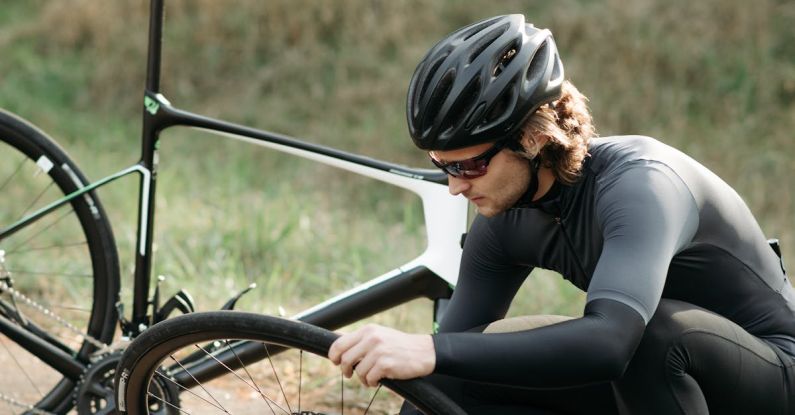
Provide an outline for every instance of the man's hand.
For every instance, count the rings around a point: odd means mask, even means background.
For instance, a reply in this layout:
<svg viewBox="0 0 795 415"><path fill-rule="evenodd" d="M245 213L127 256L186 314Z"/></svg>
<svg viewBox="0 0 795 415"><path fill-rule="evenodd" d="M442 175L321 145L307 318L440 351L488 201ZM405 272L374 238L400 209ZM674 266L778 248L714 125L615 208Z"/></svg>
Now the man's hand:
<svg viewBox="0 0 795 415"><path fill-rule="evenodd" d="M343 335L334 342L330 348L328 357L334 364L339 365L345 378L350 378L355 370L362 383L370 387L377 386L381 378L398 379L409 379L430 374L435 366L435 352L432 340L430 335L408 334L386 327L370 324L353 332Z"/></svg>

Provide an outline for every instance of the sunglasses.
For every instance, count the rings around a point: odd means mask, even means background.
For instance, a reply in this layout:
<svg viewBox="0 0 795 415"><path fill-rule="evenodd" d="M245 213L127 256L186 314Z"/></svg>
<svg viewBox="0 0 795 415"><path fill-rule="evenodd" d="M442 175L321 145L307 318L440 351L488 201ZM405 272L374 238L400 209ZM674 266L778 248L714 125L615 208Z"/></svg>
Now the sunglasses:
<svg viewBox="0 0 795 415"><path fill-rule="evenodd" d="M480 177L486 174L489 162L496 154L506 146L508 140L502 140L497 142L486 151L472 158L444 163L430 157L433 164L447 174L459 178L470 179Z"/></svg>

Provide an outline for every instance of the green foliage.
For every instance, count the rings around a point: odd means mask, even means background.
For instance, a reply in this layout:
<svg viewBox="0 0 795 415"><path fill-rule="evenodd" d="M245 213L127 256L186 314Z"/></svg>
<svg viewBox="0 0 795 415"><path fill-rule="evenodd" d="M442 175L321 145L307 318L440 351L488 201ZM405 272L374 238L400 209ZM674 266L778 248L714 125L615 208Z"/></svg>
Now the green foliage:
<svg viewBox="0 0 795 415"><path fill-rule="evenodd" d="M780 237L790 263L795 263L795 191L791 179L795 171L795 35L790 24L795 18L795 4L784 0L626 1L621 0L537 2L526 1L342 0L338 1L286 0L264 1L169 0L167 6L162 91L176 106L392 161L427 166L425 156L413 149L406 135L404 112L405 87L416 64L435 41L461 25L499 13L522 12L539 26L553 29L569 77L588 97L601 135L632 133L654 135L703 161L743 195L768 235ZM192 132L180 132L163 138L159 192L157 272L172 274L177 288L185 278L221 298L252 281L261 283L257 300L280 298L277 302L254 306L268 309L301 298L326 296L315 289L320 280L332 282L331 292L416 255L423 247L422 212L414 196L353 176L237 143L228 143ZM93 179L136 161L145 59L148 6L144 1L9 0L0 14L0 105L23 115L56 137ZM539 299L521 307L529 312L578 312L569 299L582 300L562 282L549 283L542 277L519 296ZM135 185L132 181L101 192L114 218L123 253L131 252Z"/></svg>

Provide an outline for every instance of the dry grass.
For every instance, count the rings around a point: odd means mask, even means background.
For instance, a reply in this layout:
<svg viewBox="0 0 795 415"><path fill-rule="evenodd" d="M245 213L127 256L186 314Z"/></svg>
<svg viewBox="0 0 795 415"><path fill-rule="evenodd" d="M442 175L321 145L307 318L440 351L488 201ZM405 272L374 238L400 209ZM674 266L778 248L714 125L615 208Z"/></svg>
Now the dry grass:
<svg viewBox="0 0 795 415"><path fill-rule="evenodd" d="M795 36L795 3L783 0L624 1L432 0L271 0L167 0L163 92L177 106L384 159L425 166L426 158L412 147L406 133L404 111L405 87L417 61L436 40L457 27L490 15L513 12L526 13L538 26L553 29L569 77L589 99L601 135L635 133L655 136L686 151L718 173L744 197L767 234L781 238L791 268L795 267ZM288 314L415 255L423 246L421 211L413 196L341 173L199 134L167 133L161 153L155 273L173 276L163 285L166 295L185 285L197 298L201 309L215 308L237 290L256 280L261 287L241 300L241 308L277 313L281 306ZM0 106L21 114L55 136L93 179L136 161L145 59L148 7L142 0L5 0L0 19ZM538 273L522 288L511 314L552 313L575 315L582 310L583 294L553 275ZM123 261L123 298L129 298L136 180L128 179L100 192L113 222ZM431 315L428 301L417 301L372 319L377 322L417 331L429 331Z"/></svg>
<svg viewBox="0 0 795 415"><path fill-rule="evenodd" d="M795 37L791 28L795 5L782 0L738 1L565 1L548 3L508 0L482 2L414 0L396 1L256 1L168 0L163 92L179 106L386 159L413 164L426 163L406 137L403 107L405 85L417 61L435 40L462 24L498 13L523 12L540 26L553 29L570 78L589 96L600 134L637 133L656 136L698 158L737 188L755 212L766 234L781 237L787 257L795 259L795 191L791 178L795 172L795 140ZM343 174L285 161L276 156L177 133L164 144L161 195L169 211L158 216L160 267L181 277L226 281L227 275L242 273L249 279L291 271L318 275L369 274L370 268L350 264L369 263L372 252L402 245L421 250L421 225L400 229L402 219L418 216L418 207L401 208L413 198L361 182ZM0 77L7 80L0 94L0 104L18 111L56 134L94 178L134 159L144 63L147 6L141 1L94 2L86 0L17 2L8 4L9 21L0 28ZM344 223L352 232L321 240L299 231L302 216L332 235ZM104 191L113 212L124 212L129 222L131 202L124 192ZM331 203L343 213L311 212L302 207ZM307 243L318 248L316 265L307 265L304 256ZM549 288L565 303L569 297L565 282ZM282 212L272 219L245 219L265 210ZM132 239L131 225L117 230L123 243ZM377 242L355 233L391 235ZM261 224L239 232L239 225L252 220ZM262 178L278 170L277 186ZM391 218L386 232L377 226L383 217ZM230 197L237 199L231 206L217 201ZM270 250L275 245L291 248L280 253ZM205 236L193 231L204 228L211 233ZM554 301L556 311L570 311ZM281 239L280 228L293 240Z"/></svg>

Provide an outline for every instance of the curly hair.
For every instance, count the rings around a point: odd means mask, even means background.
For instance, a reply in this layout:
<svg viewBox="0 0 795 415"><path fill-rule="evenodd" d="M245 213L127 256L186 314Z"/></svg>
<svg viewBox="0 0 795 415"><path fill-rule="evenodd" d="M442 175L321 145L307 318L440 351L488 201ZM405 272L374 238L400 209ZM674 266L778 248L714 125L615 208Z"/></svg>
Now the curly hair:
<svg viewBox="0 0 795 415"><path fill-rule="evenodd" d="M583 162L588 153L588 145L590 140L596 133L592 121L592 117L587 105L587 99L570 81L564 81L562 88L562 93L559 99L541 107L530 116L520 130L519 141L523 144L524 150L516 152L526 158L531 159L540 154L541 165L552 170L556 179L566 184L572 184L578 179ZM535 137L546 136L549 140L539 150Z"/></svg>

